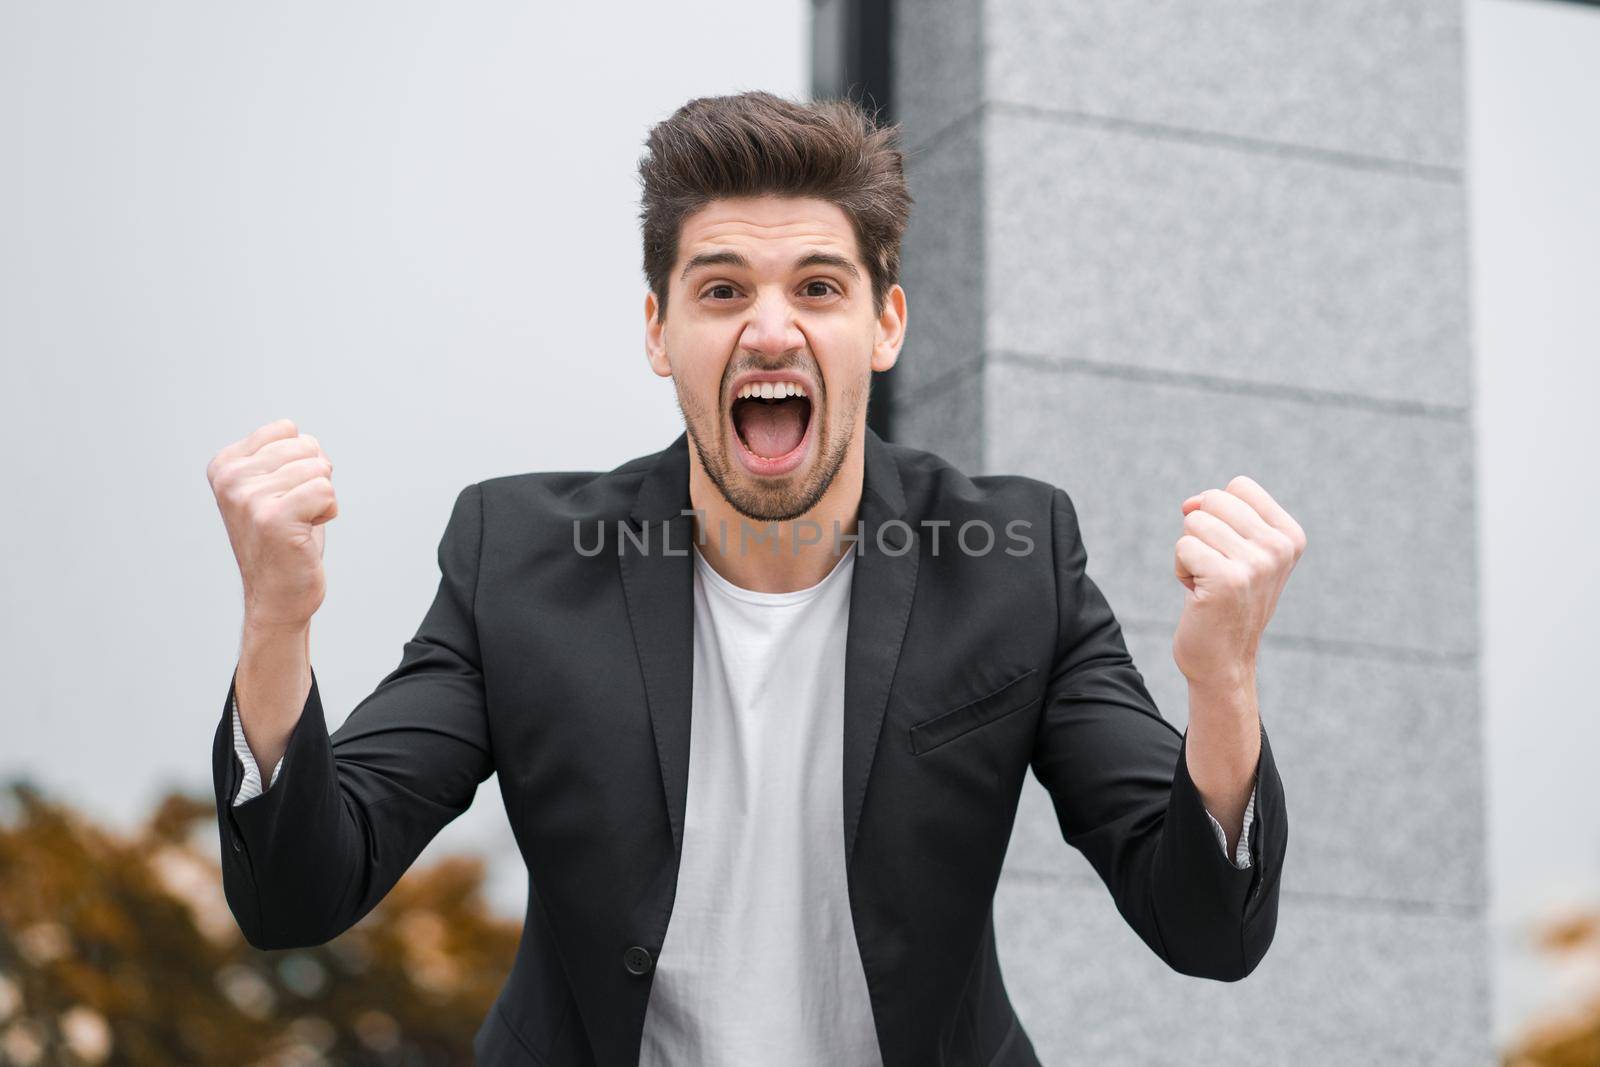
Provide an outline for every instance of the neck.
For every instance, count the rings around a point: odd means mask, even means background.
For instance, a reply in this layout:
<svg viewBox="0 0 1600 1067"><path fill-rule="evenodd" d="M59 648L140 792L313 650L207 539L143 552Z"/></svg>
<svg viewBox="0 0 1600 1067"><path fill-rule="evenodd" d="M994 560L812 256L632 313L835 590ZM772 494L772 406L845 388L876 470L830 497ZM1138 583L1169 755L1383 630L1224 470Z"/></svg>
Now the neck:
<svg viewBox="0 0 1600 1067"><path fill-rule="evenodd" d="M789 592L807 588L824 579L845 553L855 550L855 542L845 538L855 534L864 480L864 433L859 426L840 469L822 498L810 510L792 520L773 522L748 519L735 510L707 475L695 449L690 449L690 499L696 515L695 544L708 563L722 576L737 586L759 592Z"/></svg>

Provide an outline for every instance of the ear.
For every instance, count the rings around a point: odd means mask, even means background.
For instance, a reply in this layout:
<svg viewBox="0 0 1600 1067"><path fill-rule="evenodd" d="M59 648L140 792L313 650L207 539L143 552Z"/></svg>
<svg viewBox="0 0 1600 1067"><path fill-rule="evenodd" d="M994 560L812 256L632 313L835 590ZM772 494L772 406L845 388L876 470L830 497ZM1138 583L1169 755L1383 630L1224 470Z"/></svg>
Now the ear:
<svg viewBox="0 0 1600 1067"><path fill-rule="evenodd" d="M649 291L645 300L645 316L646 320L645 341L646 356L652 370L660 376L671 377L671 367L664 343L664 322L657 317L658 304L654 291Z"/></svg>
<svg viewBox="0 0 1600 1067"><path fill-rule="evenodd" d="M885 295L884 311L877 321L877 337L872 354L871 367L873 371L888 371L896 362L905 337L907 307L905 292L899 284L895 284Z"/></svg>

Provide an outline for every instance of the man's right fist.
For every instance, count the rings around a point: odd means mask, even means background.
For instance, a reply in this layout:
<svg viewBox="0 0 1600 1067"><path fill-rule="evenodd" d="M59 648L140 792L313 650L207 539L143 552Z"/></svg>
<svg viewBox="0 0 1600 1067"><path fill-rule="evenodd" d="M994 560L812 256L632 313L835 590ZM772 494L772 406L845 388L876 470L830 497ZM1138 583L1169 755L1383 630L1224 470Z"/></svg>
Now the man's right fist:
<svg viewBox="0 0 1600 1067"><path fill-rule="evenodd" d="M299 433L293 420L279 419L216 452L206 470L242 576L246 626L277 630L304 629L323 601L326 586L323 566L324 524L338 514L331 476L333 465L314 436Z"/></svg>

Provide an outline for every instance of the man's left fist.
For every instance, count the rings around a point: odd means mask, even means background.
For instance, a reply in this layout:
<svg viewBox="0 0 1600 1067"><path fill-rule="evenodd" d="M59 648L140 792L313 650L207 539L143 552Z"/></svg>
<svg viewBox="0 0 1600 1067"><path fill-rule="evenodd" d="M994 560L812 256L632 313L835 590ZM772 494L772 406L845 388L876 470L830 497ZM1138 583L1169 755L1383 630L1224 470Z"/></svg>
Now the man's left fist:
<svg viewBox="0 0 1600 1067"><path fill-rule="evenodd" d="M1253 682L1259 641L1293 567L1303 553L1308 539L1298 523L1255 481L1241 474L1228 483L1226 490L1208 489L1182 502L1184 532L1175 545L1175 573L1188 592L1173 644L1174 661L1192 686L1227 691Z"/></svg>

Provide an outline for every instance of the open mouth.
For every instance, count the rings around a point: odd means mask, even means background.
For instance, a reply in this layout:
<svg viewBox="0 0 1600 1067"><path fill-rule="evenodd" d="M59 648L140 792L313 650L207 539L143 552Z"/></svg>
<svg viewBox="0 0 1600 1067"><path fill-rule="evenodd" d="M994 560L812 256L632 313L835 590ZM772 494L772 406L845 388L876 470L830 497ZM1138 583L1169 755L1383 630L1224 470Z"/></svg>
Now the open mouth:
<svg viewBox="0 0 1600 1067"><path fill-rule="evenodd" d="M740 445L740 458L753 473L770 476L786 473L798 465L803 457L810 439L813 409L812 401L796 383L773 383L767 382L740 391L757 393L736 398L730 407L730 418Z"/></svg>

